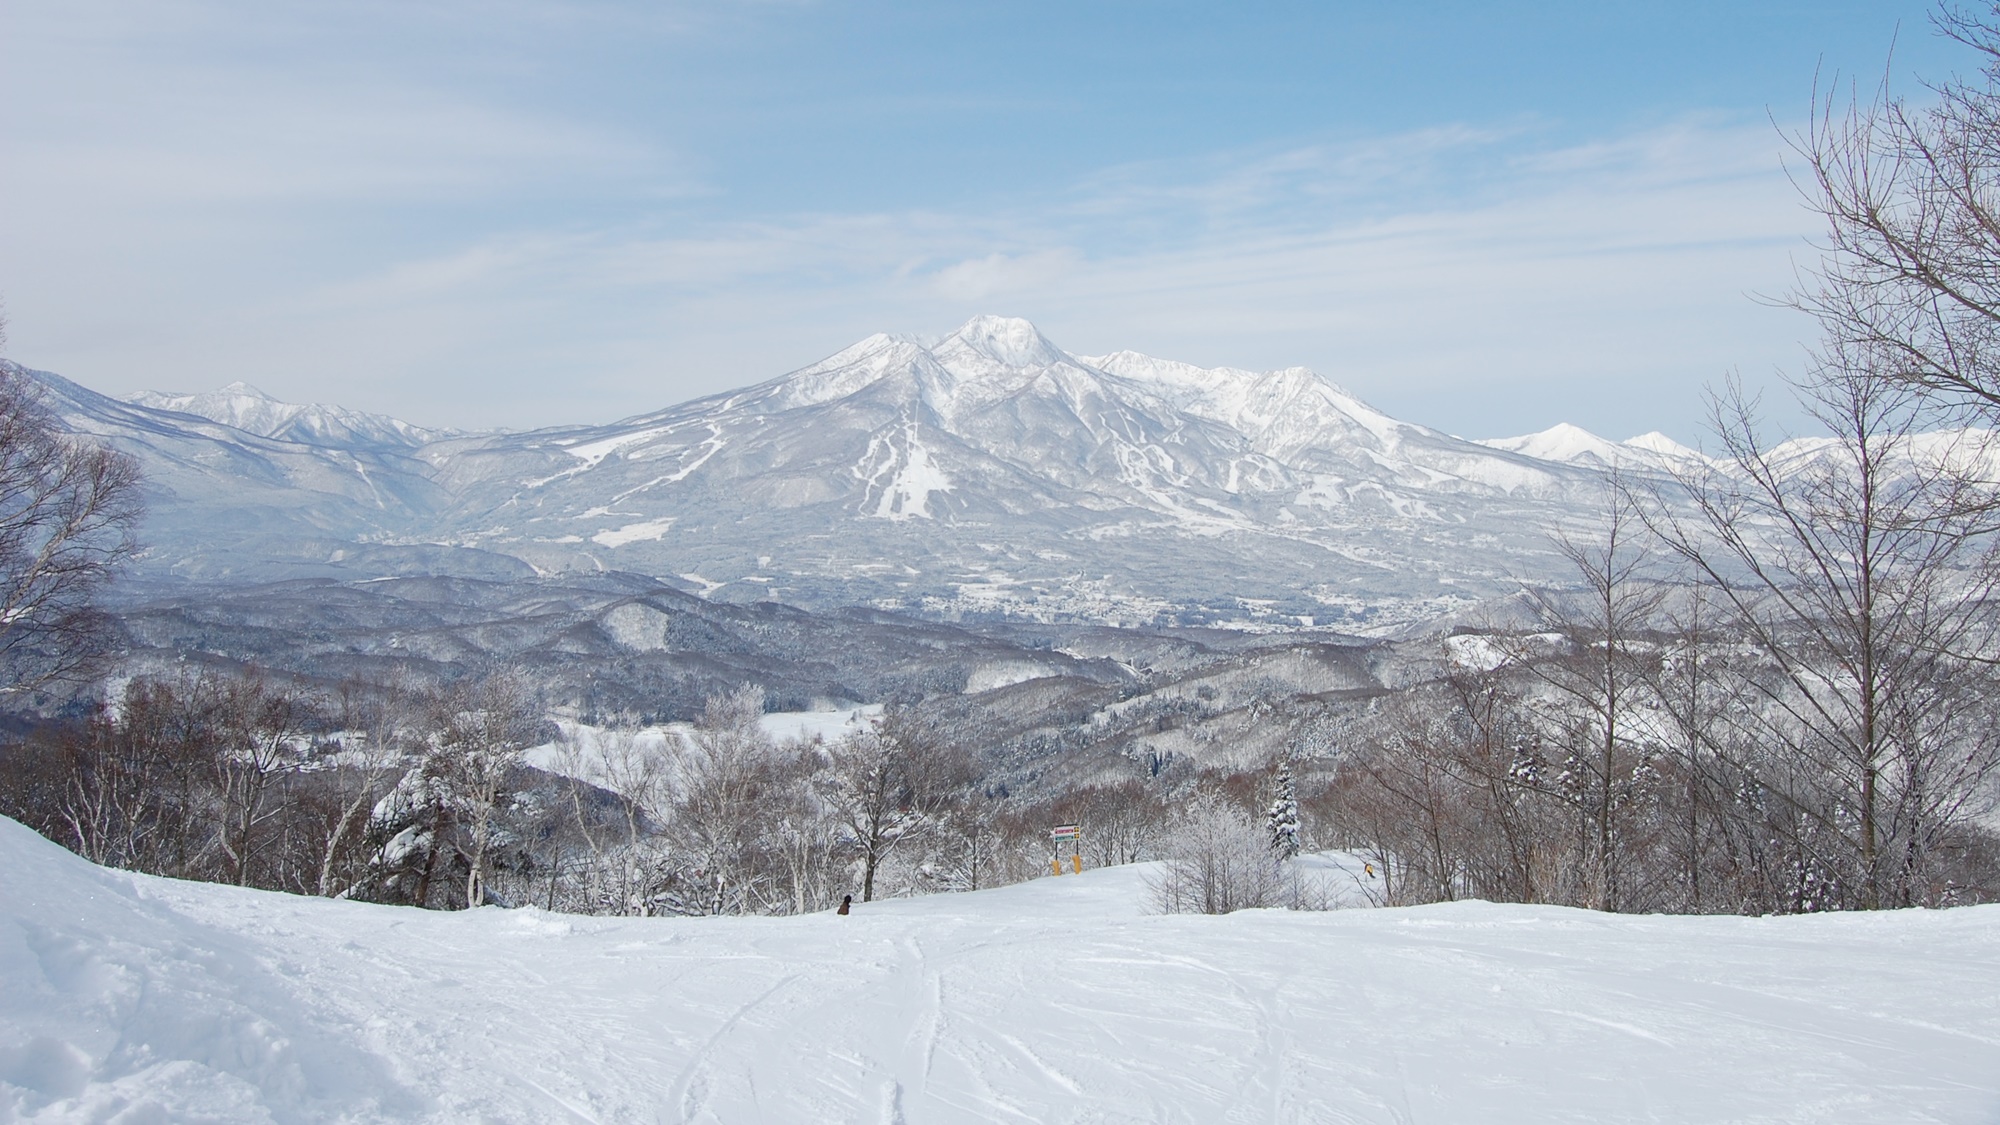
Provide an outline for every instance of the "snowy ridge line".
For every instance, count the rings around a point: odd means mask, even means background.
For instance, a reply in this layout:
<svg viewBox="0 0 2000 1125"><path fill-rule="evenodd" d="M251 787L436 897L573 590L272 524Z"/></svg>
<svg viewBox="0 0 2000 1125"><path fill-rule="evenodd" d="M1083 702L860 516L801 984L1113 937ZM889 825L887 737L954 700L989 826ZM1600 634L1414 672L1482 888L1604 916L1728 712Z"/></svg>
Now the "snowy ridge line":
<svg viewBox="0 0 2000 1125"><path fill-rule="evenodd" d="M433 432L345 414L298 440L261 436L223 422L106 398L54 376L37 374L62 421L138 458L149 482L144 577L173 581L363 580L393 574L484 576L616 571L656 576L696 574L705 597L736 601L768 600L820 611L862 605L951 620L998 615L1019 620L1244 629L1326 627L1366 636L1395 632L1448 606L1506 596L1520 583L1567 580L1547 533L1587 525L1603 511L1607 471L1639 476L1673 495L1676 476L1720 467L1658 433L1615 444L1568 425L1519 438L1473 442L1386 415L1303 367L1257 372L1174 363L1128 351L1083 358L1064 351L1024 320L978 316L934 343L878 334L784 377L605 425L420 438ZM210 413L271 431L303 411L236 387ZM1914 438L1911 454L1999 459L1972 434ZM1773 451L1788 472L1825 467L1831 451L1807 438ZM960 575L1003 570L1009 583L965 585Z"/></svg>

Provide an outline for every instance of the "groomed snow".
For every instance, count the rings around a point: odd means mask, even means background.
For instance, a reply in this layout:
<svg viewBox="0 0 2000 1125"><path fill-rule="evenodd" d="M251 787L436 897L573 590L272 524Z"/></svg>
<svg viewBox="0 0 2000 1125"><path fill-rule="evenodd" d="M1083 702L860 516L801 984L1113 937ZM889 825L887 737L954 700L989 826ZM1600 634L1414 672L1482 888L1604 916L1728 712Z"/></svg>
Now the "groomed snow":
<svg viewBox="0 0 2000 1125"><path fill-rule="evenodd" d="M927 1122L1987 1122L2000 1118L2000 908L1769 919L1630 917L1470 903L1411 909L1160 918L1143 912L1145 870L1125 867L978 893L859 906L852 917L639 920L562 917L530 909L441 914L179 883L94 869L12 823L0 820L0 1121Z"/></svg>

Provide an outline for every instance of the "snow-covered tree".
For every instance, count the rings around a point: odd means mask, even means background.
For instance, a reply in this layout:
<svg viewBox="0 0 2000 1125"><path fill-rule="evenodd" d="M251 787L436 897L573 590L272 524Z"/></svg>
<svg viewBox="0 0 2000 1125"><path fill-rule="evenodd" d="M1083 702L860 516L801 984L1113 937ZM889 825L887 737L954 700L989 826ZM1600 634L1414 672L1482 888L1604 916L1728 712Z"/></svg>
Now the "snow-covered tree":
<svg viewBox="0 0 2000 1125"><path fill-rule="evenodd" d="M672 811L671 832L681 854L675 910L696 913L740 913L757 909L768 894L768 866L760 856L762 831L779 764L776 745L758 724L765 703L762 688L751 685L731 693L711 697L682 747L679 760L679 798Z"/></svg>
<svg viewBox="0 0 2000 1125"><path fill-rule="evenodd" d="M1267 826L1272 850L1282 859L1294 859L1301 853L1299 810L1295 783L1289 766L1283 766L1277 779L1276 794L1267 811Z"/></svg>
<svg viewBox="0 0 2000 1125"><path fill-rule="evenodd" d="M1172 831L1164 874L1153 886L1155 905L1165 913L1227 913L1235 910L1278 905L1284 891L1280 868L1264 828L1238 807L1214 793L1200 792L1187 802Z"/></svg>
<svg viewBox="0 0 2000 1125"><path fill-rule="evenodd" d="M510 674L499 674L446 686L430 697L423 722L418 762L375 807L371 815L371 832L384 841L372 862L381 880L380 892L389 898L428 906L436 878L447 873L464 879L463 906L474 907L489 901L488 879L498 836L496 821L525 749L536 741L541 718L526 684Z"/></svg>

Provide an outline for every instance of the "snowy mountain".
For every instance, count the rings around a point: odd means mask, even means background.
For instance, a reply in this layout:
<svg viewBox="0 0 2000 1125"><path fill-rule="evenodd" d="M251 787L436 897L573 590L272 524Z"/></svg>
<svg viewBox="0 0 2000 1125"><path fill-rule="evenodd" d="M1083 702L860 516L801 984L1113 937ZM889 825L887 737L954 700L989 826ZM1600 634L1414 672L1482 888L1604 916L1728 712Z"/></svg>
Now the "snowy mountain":
<svg viewBox="0 0 2000 1125"><path fill-rule="evenodd" d="M98 868L0 817L0 1115L18 1121L899 1121L1812 1122L1991 1122L2000 1106L2000 1006L1994 1003L2000 907L1769 917L1637 916L1473 901L1412 908L1165 916L1148 913L1147 863L968 893L858 904L851 916L587 918L526 908L433 912L162 879ZM1364 897L1370 875L1328 855L1319 869L1353 900Z"/></svg>
<svg viewBox="0 0 2000 1125"><path fill-rule="evenodd" d="M330 559L349 563L335 570L352 577L356 565L375 573L429 573L444 565L459 573L505 576L533 574L524 562L424 544L432 519L449 498L431 479L431 466L410 456L411 450L368 445L324 446L267 437L205 418L110 398L56 375L8 366L38 382L44 403L71 431L92 435L138 459L144 471L149 513L140 531L146 550L135 575L139 579L276 577L315 572ZM458 556L447 565L440 556Z"/></svg>
<svg viewBox="0 0 2000 1125"><path fill-rule="evenodd" d="M1570 423L1560 423L1544 431L1510 438L1478 439L1477 444L1544 460L1603 469L1613 468L1660 472L1689 469L1706 463L1702 454L1656 431L1635 437L1621 443L1610 441Z"/></svg>
<svg viewBox="0 0 2000 1125"><path fill-rule="evenodd" d="M935 345L878 335L780 379L612 425L440 442L422 452L457 498L466 544L519 556L542 568L601 565L684 576L719 597L758 593L813 605L860 601L945 614L1002 612L1136 622L1216 620L1377 624L1507 588L1511 575L1547 566L1545 528L1592 510L1602 490L1597 472L1478 445L1382 415L1310 371L1207 370L1126 353L1086 360L1063 351L1025 321L979 317Z"/></svg>
<svg viewBox="0 0 2000 1125"><path fill-rule="evenodd" d="M158 410L190 414L268 438L334 448L413 448L454 435L449 431L427 429L390 417L321 404L295 404L277 400L244 382L234 382L217 391L192 394L174 392L142 391L124 397L126 402Z"/></svg>
<svg viewBox="0 0 2000 1125"><path fill-rule="evenodd" d="M1554 566L1547 530L1592 516L1603 500L1602 465L1550 443L1501 449L1387 417L1310 370L1205 369L1128 352L1085 358L1066 352L1023 320L979 316L934 345L878 334L782 378L607 425L440 437L384 418L276 402L240 385L209 395L143 395L123 404L47 375L52 400L71 425L139 455L154 487L148 573L231 578L606 569L663 576L714 599L785 601L808 607L865 604L945 617L1001 615L1125 623L1329 624L1360 630L1388 629L1497 594ZM1636 456L1665 458L1657 444L1630 446Z"/></svg>

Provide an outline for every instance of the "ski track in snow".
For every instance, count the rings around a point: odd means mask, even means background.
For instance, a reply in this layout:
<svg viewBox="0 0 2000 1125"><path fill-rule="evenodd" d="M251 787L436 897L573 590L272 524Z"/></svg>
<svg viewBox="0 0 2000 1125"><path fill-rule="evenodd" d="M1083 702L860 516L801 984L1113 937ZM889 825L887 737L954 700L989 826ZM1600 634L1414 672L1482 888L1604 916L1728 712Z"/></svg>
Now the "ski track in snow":
<svg viewBox="0 0 2000 1125"><path fill-rule="evenodd" d="M2000 1119L2000 908L1771 919L1636 917L1478 903L1310 914L1258 910L1219 918L1146 915L1146 868L1117 868L971 894L857 905L853 917L612 919L497 910L442 914L181 883L99 870L0 820L0 1121L965 1122L1993 1122Z"/></svg>

